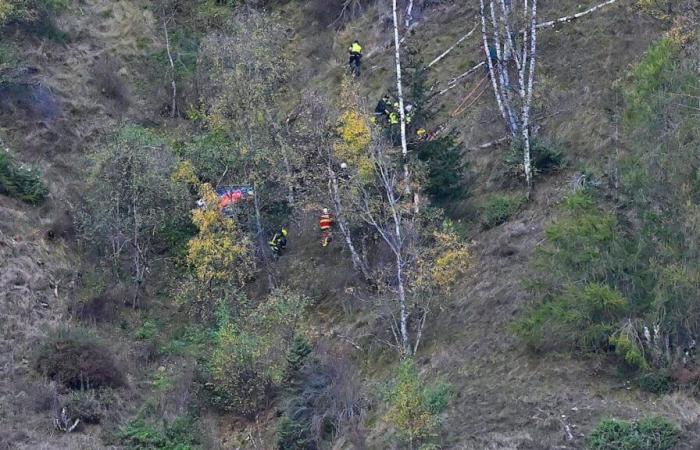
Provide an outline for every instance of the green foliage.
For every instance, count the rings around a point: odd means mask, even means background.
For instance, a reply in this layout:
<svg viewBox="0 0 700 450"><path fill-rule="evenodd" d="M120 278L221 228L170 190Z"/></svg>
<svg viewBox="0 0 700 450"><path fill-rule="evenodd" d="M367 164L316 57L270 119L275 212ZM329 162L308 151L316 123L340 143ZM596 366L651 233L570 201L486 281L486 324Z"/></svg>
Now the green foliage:
<svg viewBox="0 0 700 450"><path fill-rule="evenodd" d="M444 382L437 382L434 384L429 385L425 388L423 393L427 407L432 414L436 415L442 413L447 407L455 394L453 386L451 384Z"/></svg>
<svg viewBox="0 0 700 450"><path fill-rule="evenodd" d="M618 327L617 323L627 311L627 302L619 293L607 285L596 283L590 283L582 288L570 285L557 295L553 295L531 309L524 318L516 322L514 327L517 335L533 350L574 350L595 351L606 350L611 337Z"/></svg>
<svg viewBox="0 0 700 450"><path fill-rule="evenodd" d="M669 450L676 445L680 437L680 430L674 425L665 419L660 417L643 418L635 423L613 419L604 420L599 423L588 438L587 447L591 450Z"/></svg>
<svg viewBox="0 0 700 450"><path fill-rule="evenodd" d="M677 59L680 50L679 46L670 39L664 38L653 44L644 56L642 60L633 70L630 75L631 81L625 92L626 107L624 119L626 124L631 127L640 127L646 125L650 122L655 122L654 116L670 92L677 89L675 72L674 67L677 63Z"/></svg>
<svg viewBox="0 0 700 450"><path fill-rule="evenodd" d="M307 339L302 335L296 335L287 356L287 374L294 374L300 370L312 351L311 347Z"/></svg>
<svg viewBox="0 0 700 450"><path fill-rule="evenodd" d="M153 449L176 450L192 450L199 447L200 441L199 434L195 423L189 418L184 418L180 417L171 423L164 423L161 427L151 424L140 418L133 420L119 430L117 436L121 445L127 450L148 450Z"/></svg>
<svg viewBox="0 0 700 450"><path fill-rule="evenodd" d="M185 184L173 180L171 176L178 162L163 141L151 131L138 127L124 127L101 149L92 156L92 166L85 195L85 206L79 217L79 228L81 236L86 243L109 258L117 275L124 277L128 274L131 282L140 288L146 277L148 262L158 248L162 248L172 237L173 221L187 222L190 199Z"/></svg>
<svg viewBox="0 0 700 450"><path fill-rule="evenodd" d="M440 401L430 404L425 394L426 390L413 360L407 359L402 362L400 366L392 387L388 395L389 410L387 414L386 419L395 429L400 440L407 443L412 448L416 445L427 443L436 436L439 423L432 408L441 407ZM436 397L430 396L433 401ZM433 395L435 391L429 391Z"/></svg>
<svg viewBox="0 0 700 450"><path fill-rule="evenodd" d="M425 183L423 187L425 191L435 202L440 203L462 198L467 194L466 177L467 165L464 160L461 146L454 135L450 134L436 139L416 143L418 159L425 165L427 173Z"/></svg>
<svg viewBox="0 0 700 450"><path fill-rule="evenodd" d="M288 416L284 415L279 420L277 424L276 436L277 450L312 450L317 448L314 441L310 436L309 424L297 422L293 420Z"/></svg>
<svg viewBox="0 0 700 450"><path fill-rule="evenodd" d="M50 334L38 348L34 358L34 367L41 374L73 389L108 387L122 386L124 380L122 372L118 367L108 347L89 331L79 328L62 328Z"/></svg>
<svg viewBox="0 0 700 450"><path fill-rule="evenodd" d="M637 384L642 390L658 394L664 394L671 391L673 381L671 376L668 371L661 369L663 370L649 371L644 373L639 376L637 380Z"/></svg>
<svg viewBox="0 0 700 450"><path fill-rule="evenodd" d="M159 332L159 327L157 323L151 320L146 320L135 332L134 337L138 340L151 340L157 336Z"/></svg>
<svg viewBox="0 0 700 450"><path fill-rule="evenodd" d="M33 205L38 205L42 203L49 192L42 180L40 172L17 164L9 154L8 152L0 150L0 194L16 198Z"/></svg>
<svg viewBox="0 0 700 450"><path fill-rule="evenodd" d="M524 197L519 195L507 194L496 194L489 199L482 208L482 223L485 228L489 229L505 223L513 216L519 212L525 201Z"/></svg>
<svg viewBox="0 0 700 450"><path fill-rule="evenodd" d="M276 290L267 299L239 320L234 320L223 323L217 334L216 345L209 366L212 381L213 401L218 407L242 416L251 418L267 404L272 387L282 381L287 370L287 359L294 335L299 331L310 300L304 296L284 290Z"/></svg>

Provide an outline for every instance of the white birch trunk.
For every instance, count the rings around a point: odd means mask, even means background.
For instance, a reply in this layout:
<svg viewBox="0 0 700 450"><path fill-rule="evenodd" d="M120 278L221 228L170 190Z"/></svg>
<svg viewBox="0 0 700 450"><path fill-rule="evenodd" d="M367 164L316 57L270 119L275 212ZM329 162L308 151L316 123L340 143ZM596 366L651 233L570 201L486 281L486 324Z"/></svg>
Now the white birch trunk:
<svg viewBox="0 0 700 450"><path fill-rule="evenodd" d="M169 39L169 35L166 21L164 21L163 24L166 43L166 48L170 66L171 68L171 81L172 95L171 114L171 118L174 118L176 115L177 103L176 105L177 94L176 77L176 73L174 63L171 52Z"/></svg>
<svg viewBox="0 0 700 450"><path fill-rule="evenodd" d="M410 28L413 17L412 18L412 13L414 4L414 0L409 0L406 11L405 23L405 27L406 29Z"/></svg>
<svg viewBox="0 0 700 450"><path fill-rule="evenodd" d="M400 55L400 46L398 22L397 7L397 0L392 0L393 12L394 37L395 49L396 78L397 92L399 103L400 123L400 127L402 154L404 159L404 175L406 192L410 192L411 187L410 182L410 175L408 165L406 161L407 157L407 150L406 127L402 81Z"/></svg>
<svg viewBox="0 0 700 450"><path fill-rule="evenodd" d="M349 226L345 218L343 206L341 200L336 173L329 164L328 168L329 176L329 194L334 205L336 219L347 246L351 254L351 259L355 270L360 271L368 282L371 278L368 267L360 256L355 247L350 230Z"/></svg>
<svg viewBox="0 0 700 450"><path fill-rule="evenodd" d="M532 0L531 23L530 32L529 69L527 89L527 93L523 101L522 125L524 154L524 168L528 189L528 198L532 188L532 174L530 152L530 132L529 127L530 111L533 95L534 79L536 67L536 57L537 41L536 37L537 29L536 25L537 19L537 0ZM525 3L527 7L527 0Z"/></svg>
<svg viewBox="0 0 700 450"><path fill-rule="evenodd" d="M492 83L492 87L499 110L506 125L508 128L509 120L501 96L496 76L495 68L490 53L485 11L484 0L480 0L480 6L482 26L482 37L485 55L489 70L489 75Z"/></svg>

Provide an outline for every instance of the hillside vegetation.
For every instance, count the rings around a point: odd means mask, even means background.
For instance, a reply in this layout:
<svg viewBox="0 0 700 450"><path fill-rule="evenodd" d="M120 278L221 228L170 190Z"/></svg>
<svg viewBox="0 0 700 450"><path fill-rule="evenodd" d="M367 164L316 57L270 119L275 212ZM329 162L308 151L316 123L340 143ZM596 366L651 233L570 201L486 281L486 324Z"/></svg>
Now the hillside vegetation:
<svg viewBox="0 0 700 450"><path fill-rule="evenodd" d="M373 0L0 0L0 417L0 449L494 449L670 450L700 447L700 375L696 355L700 324L700 130L697 119L700 112L700 8L690 0L533 1ZM348 68L348 49L356 39L363 48L359 74Z"/></svg>

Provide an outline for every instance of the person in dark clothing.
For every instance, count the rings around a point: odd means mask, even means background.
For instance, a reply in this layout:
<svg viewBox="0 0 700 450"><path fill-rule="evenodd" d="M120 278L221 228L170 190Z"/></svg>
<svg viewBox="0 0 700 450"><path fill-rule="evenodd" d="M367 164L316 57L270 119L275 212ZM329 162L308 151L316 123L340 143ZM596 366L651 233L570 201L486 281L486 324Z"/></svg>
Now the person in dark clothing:
<svg viewBox="0 0 700 450"><path fill-rule="evenodd" d="M287 238L288 232L286 228L282 228L280 232L276 233L269 242L270 248L274 256L279 257L286 247L287 243Z"/></svg>
<svg viewBox="0 0 700 450"><path fill-rule="evenodd" d="M384 95L378 102L374 112L376 119L376 123L385 123L388 119L391 112L390 98L389 95Z"/></svg>

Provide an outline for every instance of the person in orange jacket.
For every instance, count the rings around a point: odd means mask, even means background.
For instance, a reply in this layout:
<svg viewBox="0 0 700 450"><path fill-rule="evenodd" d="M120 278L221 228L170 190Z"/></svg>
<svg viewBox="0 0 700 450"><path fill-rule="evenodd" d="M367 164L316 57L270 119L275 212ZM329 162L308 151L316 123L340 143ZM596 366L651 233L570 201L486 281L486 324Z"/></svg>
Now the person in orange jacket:
<svg viewBox="0 0 700 450"><path fill-rule="evenodd" d="M319 221L319 225L321 232L321 243L322 247L328 246L331 241L332 237L332 230L334 222L332 217L327 208L323 208Z"/></svg>

